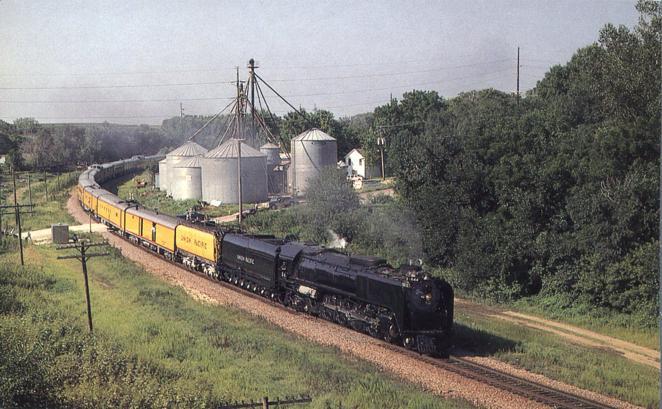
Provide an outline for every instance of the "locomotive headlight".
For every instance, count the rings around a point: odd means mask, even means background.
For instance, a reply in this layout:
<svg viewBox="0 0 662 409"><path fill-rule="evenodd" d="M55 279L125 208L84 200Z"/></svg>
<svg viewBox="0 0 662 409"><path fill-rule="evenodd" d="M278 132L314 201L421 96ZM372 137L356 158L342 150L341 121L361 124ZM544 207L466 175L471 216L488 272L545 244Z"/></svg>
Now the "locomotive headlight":
<svg viewBox="0 0 662 409"><path fill-rule="evenodd" d="M426 304L431 304L433 297L432 293L427 293L422 297Z"/></svg>

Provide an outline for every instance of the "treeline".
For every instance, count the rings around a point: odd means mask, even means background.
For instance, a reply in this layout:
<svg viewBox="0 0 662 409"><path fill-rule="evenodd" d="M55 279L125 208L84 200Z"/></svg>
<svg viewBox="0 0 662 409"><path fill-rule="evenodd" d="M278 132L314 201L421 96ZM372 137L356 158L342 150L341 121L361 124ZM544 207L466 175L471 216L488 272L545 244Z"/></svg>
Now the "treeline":
<svg viewBox="0 0 662 409"><path fill-rule="evenodd" d="M434 92L415 91L375 110L372 126L386 137L388 171L396 177L396 189L417 217L426 257L434 265L451 268L453 283L463 290L504 300L540 292L557 298L560 304L584 303L627 313L639 313L653 321L657 312L660 124L660 45L662 26L658 2L642 1L636 6L642 15L635 29L608 25L601 30L598 42L577 51L568 64L554 66L524 98L493 90L469 92L446 101Z"/></svg>
<svg viewBox="0 0 662 409"><path fill-rule="evenodd" d="M109 124L75 125L43 125L31 118L21 118L10 124L0 121L0 153L6 153L8 157L7 163L14 165L19 169L46 170L66 170L78 165L107 162L140 154L154 154L169 144L160 130L145 125L131 126Z"/></svg>

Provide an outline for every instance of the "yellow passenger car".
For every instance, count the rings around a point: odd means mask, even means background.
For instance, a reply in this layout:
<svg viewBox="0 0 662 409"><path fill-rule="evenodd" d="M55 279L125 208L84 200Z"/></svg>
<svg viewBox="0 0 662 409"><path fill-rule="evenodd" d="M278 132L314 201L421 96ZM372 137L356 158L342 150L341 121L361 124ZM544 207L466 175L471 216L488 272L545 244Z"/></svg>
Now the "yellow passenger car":
<svg viewBox="0 0 662 409"><path fill-rule="evenodd" d="M176 218L170 216L159 214L143 208L131 208L127 210L127 216L131 215L139 218L141 222L140 231L140 235L143 239L169 251L174 253L175 247L175 230L179 222Z"/></svg>
<svg viewBox="0 0 662 409"><path fill-rule="evenodd" d="M217 255L217 239L213 232L204 230L199 227L193 227L183 224L177 225L176 234L176 246L178 250L182 251L214 263Z"/></svg>
<svg viewBox="0 0 662 409"><path fill-rule="evenodd" d="M127 203L109 192L105 194L99 194L97 198L98 199L97 208L97 216L104 220L113 226L119 229L123 229L123 222L124 210L128 207Z"/></svg>
<svg viewBox="0 0 662 409"><path fill-rule="evenodd" d="M142 218L135 212L139 209L133 207L125 209L124 220L124 227L125 231L135 236L140 237L142 234Z"/></svg>

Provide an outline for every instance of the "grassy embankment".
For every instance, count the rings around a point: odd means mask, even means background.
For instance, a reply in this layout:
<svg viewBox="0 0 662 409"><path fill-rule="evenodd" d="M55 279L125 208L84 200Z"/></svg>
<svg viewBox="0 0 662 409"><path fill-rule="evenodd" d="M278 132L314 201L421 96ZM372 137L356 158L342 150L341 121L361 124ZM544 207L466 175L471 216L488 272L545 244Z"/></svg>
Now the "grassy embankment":
<svg viewBox="0 0 662 409"><path fill-rule="evenodd" d="M95 259L89 264L95 335L87 335L83 283L77 260L56 261L54 257L63 253L51 247L26 246L27 267L17 266L15 243L11 238L0 256L0 369L0 407L213 407L223 400L252 399L306 393L314 397L312 408L352 407L369 408L463 408L472 406L460 401L441 399L385 375L371 365L347 358L332 348L322 347L285 333L264 321L234 309L208 305L194 300L181 289L167 285L126 260L115 250L110 257ZM47 227L50 218L65 219L61 206L57 212L40 206L34 220L44 220L42 227Z"/></svg>

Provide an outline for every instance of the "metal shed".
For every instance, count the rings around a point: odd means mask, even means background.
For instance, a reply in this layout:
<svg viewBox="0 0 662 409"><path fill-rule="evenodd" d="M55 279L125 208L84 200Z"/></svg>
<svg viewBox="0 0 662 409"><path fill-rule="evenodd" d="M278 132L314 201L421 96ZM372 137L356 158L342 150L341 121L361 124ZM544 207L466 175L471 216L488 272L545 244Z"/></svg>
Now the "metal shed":
<svg viewBox="0 0 662 409"><path fill-rule="evenodd" d="M238 190L238 144L237 139L231 139L205 154L201 159L202 193L202 199L207 202L218 201L225 203L238 203L239 199ZM242 142L241 147L241 168L242 190L242 201L246 203L255 203L267 201L267 163L265 154Z"/></svg>

